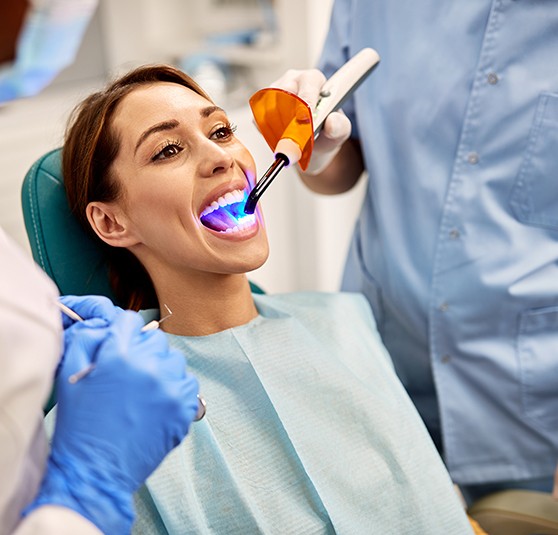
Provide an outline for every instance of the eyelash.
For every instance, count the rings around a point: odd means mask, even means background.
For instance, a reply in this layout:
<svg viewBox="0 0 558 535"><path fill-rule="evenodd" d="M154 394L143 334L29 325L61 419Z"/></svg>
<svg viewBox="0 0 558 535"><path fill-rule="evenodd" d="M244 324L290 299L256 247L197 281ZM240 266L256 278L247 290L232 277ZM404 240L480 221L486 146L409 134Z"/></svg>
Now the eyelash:
<svg viewBox="0 0 558 535"><path fill-rule="evenodd" d="M182 144L179 140L167 140L162 148L155 153L151 159L154 162L170 159L178 155L184 148ZM237 130L237 126L231 123L221 126L211 133L210 137L212 137L219 133L224 134L224 136L217 139L219 141L225 141L232 137ZM165 157L164 152L171 147L175 147L180 150L176 153Z"/></svg>
<svg viewBox="0 0 558 535"><path fill-rule="evenodd" d="M220 127L214 131L211 135L212 136L218 133L219 132L223 132L227 135L223 138L220 138L220 140L227 139L234 135L237 129L237 126L231 123L226 123L226 124Z"/></svg>
<svg viewBox="0 0 558 535"><path fill-rule="evenodd" d="M178 140L167 140L161 149L156 152L151 159L154 162L168 159L172 158L180 153L183 149L182 143ZM175 147L179 149L178 153L168 156L164 157L164 152L171 147Z"/></svg>

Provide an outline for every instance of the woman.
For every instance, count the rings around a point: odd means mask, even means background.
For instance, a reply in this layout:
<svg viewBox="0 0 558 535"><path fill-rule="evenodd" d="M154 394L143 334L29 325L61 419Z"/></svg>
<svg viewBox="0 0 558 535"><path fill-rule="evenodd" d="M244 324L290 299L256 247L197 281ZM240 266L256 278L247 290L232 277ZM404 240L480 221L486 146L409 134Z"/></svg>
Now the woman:
<svg viewBox="0 0 558 535"><path fill-rule="evenodd" d="M84 101L76 111L68 129L63 154L63 169L70 205L82 224L109 247L112 284L119 298L133 309L170 307L174 314L162 324L173 345L183 351L209 405L206 418L192 427L189 438L169 456L138 495L137 533L425 533L470 533L470 527L445 470L411 402L395 376L389 357L380 341L369 308L360 296L345 294L252 295L245 273L262 265L269 251L260 208L252 217L243 217L243 203L256 178L255 164L248 150L239 142L226 115L188 76L168 66L140 67Z"/></svg>

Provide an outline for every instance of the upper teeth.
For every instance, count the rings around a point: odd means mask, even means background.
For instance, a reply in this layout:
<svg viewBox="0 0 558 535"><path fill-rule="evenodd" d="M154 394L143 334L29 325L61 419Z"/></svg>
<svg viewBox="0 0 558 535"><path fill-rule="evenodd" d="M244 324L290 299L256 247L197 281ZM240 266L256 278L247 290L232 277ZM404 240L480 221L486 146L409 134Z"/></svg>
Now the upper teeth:
<svg viewBox="0 0 558 535"><path fill-rule="evenodd" d="M235 190L228 192L223 196L219 197L216 201L214 201L202 211L201 216L204 216L222 207L244 201L244 195L243 191L239 190Z"/></svg>

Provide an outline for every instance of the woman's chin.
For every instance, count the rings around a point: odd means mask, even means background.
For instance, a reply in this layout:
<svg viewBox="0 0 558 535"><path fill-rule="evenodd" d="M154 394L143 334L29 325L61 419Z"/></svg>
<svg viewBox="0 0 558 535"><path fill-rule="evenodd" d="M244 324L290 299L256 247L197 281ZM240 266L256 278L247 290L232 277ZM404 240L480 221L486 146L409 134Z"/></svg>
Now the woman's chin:
<svg viewBox="0 0 558 535"><path fill-rule="evenodd" d="M235 257L234 262L237 266L234 270L238 273L249 273L258 269L264 265L269 256L269 249L266 242L265 247L261 246L245 251L241 254Z"/></svg>
<svg viewBox="0 0 558 535"><path fill-rule="evenodd" d="M206 229L210 236L209 243L214 252L222 262L223 267L227 266L226 271L230 273L247 273L255 270L261 267L267 260L269 256L269 244L267 239L267 235L263 226L255 225L255 226L231 232L221 232L210 229Z"/></svg>

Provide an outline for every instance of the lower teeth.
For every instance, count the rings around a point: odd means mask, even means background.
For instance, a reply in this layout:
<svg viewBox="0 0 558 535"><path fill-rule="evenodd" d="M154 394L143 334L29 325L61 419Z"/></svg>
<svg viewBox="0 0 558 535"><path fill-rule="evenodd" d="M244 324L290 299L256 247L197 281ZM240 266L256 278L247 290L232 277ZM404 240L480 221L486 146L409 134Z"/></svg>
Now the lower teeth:
<svg viewBox="0 0 558 535"><path fill-rule="evenodd" d="M212 221L211 218L206 216L201 219L201 223L208 228L217 232L224 232L228 233L233 232L238 232L255 223L255 216L251 214L249 215L243 215L239 218L235 218L230 214L227 215L234 220L229 223L222 220ZM226 226L226 229L221 227Z"/></svg>

